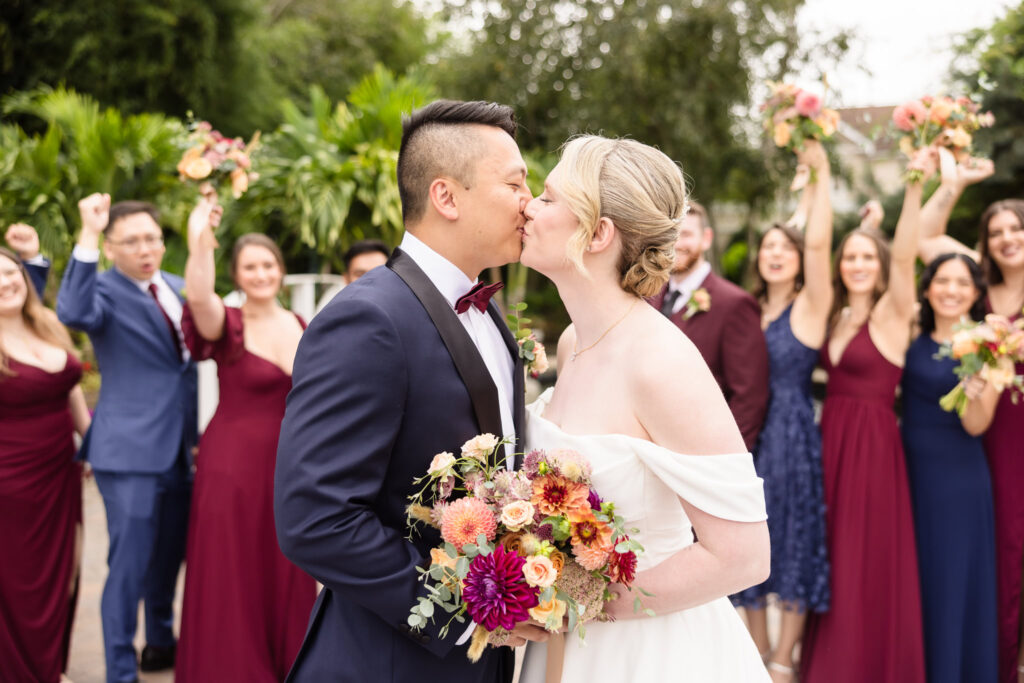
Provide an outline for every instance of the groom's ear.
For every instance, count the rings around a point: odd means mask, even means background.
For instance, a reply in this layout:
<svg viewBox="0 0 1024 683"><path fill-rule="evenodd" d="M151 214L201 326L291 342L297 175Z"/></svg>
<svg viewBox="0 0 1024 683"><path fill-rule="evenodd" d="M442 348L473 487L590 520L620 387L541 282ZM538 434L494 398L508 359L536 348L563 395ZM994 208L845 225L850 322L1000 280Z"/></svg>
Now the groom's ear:
<svg viewBox="0 0 1024 683"><path fill-rule="evenodd" d="M607 249L613 244L617 231L612 220L607 217L601 217L591 239L589 246L590 253L598 253Z"/></svg>
<svg viewBox="0 0 1024 683"><path fill-rule="evenodd" d="M448 220L453 221L458 219L459 213L454 189L454 181L452 179L443 177L434 179L429 188L429 196L430 202L436 212Z"/></svg>

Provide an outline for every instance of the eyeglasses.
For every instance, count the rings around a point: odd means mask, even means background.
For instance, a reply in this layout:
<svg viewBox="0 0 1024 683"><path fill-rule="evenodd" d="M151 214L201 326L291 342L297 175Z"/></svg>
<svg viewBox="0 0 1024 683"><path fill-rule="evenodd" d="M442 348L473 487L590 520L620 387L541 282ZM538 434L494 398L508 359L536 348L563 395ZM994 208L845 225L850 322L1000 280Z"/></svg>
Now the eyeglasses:
<svg viewBox="0 0 1024 683"><path fill-rule="evenodd" d="M151 249L156 249L163 246L164 241L162 236L147 236L142 238L137 237L119 241L107 240L110 244L121 247L127 252L132 253L140 251L143 245Z"/></svg>

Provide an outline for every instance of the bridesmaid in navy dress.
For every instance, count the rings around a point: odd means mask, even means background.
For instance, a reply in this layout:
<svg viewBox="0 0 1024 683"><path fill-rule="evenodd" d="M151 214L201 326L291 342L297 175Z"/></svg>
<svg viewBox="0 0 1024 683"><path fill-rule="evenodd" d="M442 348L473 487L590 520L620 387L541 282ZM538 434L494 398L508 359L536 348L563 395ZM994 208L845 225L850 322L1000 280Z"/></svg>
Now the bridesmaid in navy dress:
<svg viewBox="0 0 1024 683"><path fill-rule="evenodd" d="M14 253L0 247L0 537L4 546L0 563L0 680L57 683L66 668L75 603L82 527L81 468L74 460L73 432L86 433L90 418L79 383L82 367L72 353L71 339L54 314L41 304L20 260Z"/></svg>
<svg viewBox="0 0 1024 683"><path fill-rule="evenodd" d="M241 308L227 308L214 292L214 240L209 228L219 222L220 210L211 199L204 199L189 219L189 254L185 276L187 302L181 323L186 343L196 360L212 358L217 362L220 391L219 405L199 444L187 548L187 565L175 678L178 683L215 681L280 682L285 678L301 644L316 595L315 581L286 559L279 548L274 527L272 498L278 436L291 383L291 367L304 322L276 302L284 274L284 261L277 246L263 234L241 235L234 245L230 274L247 299Z"/></svg>
<svg viewBox="0 0 1024 683"><path fill-rule="evenodd" d="M772 551L770 579L733 596L733 603L746 609L752 637L765 658L770 650L765 609L767 596L775 594L783 611L779 641L766 666L774 681L790 681L793 676L793 651L802 635L807 612L825 612L829 602L829 570L826 548L820 435L816 426L811 393L811 378L825 334L832 300L829 265L832 233L832 211L829 194L830 172L827 157L818 141L807 141L798 160L812 170L815 181L803 190L810 203L806 235L789 226L777 225L764 233L758 249L758 286L755 294L760 303L770 363L770 402L755 452L755 467L764 484Z"/></svg>
<svg viewBox="0 0 1024 683"><path fill-rule="evenodd" d="M996 682L998 668L994 513L990 475L980 435L991 425L1000 393L978 377L969 381L966 388L970 400L963 417L941 410L939 401L958 381L953 371L957 364L952 358L935 359L941 343L952 340L954 325L965 315L980 320L984 314L984 284L981 269L972 259L961 254L944 254L933 261L921 278L921 333L908 350L902 383L903 409L902 429L913 504L921 586L927 674L929 683Z"/></svg>

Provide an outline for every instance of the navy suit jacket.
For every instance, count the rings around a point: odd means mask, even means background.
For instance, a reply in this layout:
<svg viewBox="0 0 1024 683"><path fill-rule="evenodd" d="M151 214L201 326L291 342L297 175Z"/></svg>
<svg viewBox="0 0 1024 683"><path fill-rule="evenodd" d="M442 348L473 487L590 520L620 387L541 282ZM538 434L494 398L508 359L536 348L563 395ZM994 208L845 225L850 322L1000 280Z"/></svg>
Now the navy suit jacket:
<svg viewBox="0 0 1024 683"><path fill-rule="evenodd" d="M345 289L313 319L300 342L278 448L275 482L275 517L279 542L286 557L325 585L316 603L307 634L288 681L317 683L396 682L495 683L512 679L512 657L509 648L489 649L476 665L466 659L466 647L454 647L467 625L455 623L444 639L438 634L446 620L442 611L422 632L410 631L406 621L417 597L427 594L415 568L429 566L429 549L440 541L438 533L430 528L410 543L407 537L405 509L414 490L413 479L424 475L434 455L442 451L457 452L464 442L479 433L502 434L497 391L482 358L449 304L410 257L397 249L386 267L375 269ZM524 412L524 373L515 342L492 301L489 309L517 363L514 378L516 430L521 437Z"/></svg>
<svg viewBox="0 0 1024 683"><path fill-rule="evenodd" d="M753 452L766 414L769 397L769 364L765 338L760 326L760 307L751 295L731 282L710 272L700 286L708 292L711 302L709 310L684 319L685 306L669 317L691 340L701 353L723 392L742 434L747 448ZM668 289L668 284L650 301L659 310Z"/></svg>
<svg viewBox="0 0 1024 683"><path fill-rule="evenodd" d="M188 458L197 438L197 384L195 364L180 359L167 325L154 299L116 269L97 274L97 264L72 259L68 263L57 298L57 315L64 324L87 333L93 346L102 378L100 394L93 419L79 452L81 458L89 460L94 469L108 472L161 473L171 468L183 447ZM177 292L184 286L181 278L162 272L163 279Z"/></svg>
<svg viewBox="0 0 1024 683"><path fill-rule="evenodd" d="M50 264L48 261L44 264L33 264L23 261L22 263L38 295L41 299L43 296L50 268Z"/></svg>

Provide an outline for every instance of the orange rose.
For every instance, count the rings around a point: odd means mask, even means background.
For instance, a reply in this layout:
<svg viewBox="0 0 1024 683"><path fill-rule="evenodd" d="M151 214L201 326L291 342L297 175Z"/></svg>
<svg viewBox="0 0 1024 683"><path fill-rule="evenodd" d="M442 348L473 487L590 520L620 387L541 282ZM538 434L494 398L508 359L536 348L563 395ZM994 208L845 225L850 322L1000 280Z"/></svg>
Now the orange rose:
<svg viewBox="0 0 1024 683"><path fill-rule="evenodd" d="M953 358L959 359L969 354L977 352L979 347L969 330L963 330L954 334L952 339L951 348Z"/></svg>
<svg viewBox="0 0 1024 683"><path fill-rule="evenodd" d="M201 148L197 147L193 147L184 155L177 168L177 169L182 176L195 180L201 180L209 176L212 172L213 168L211 163L201 155Z"/></svg>
<svg viewBox="0 0 1024 683"><path fill-rule="evenodd" d="M249 180L247 172L241 168L237 168L230 173L233 195L236 199L242 196L247 189Z"/></svg>
<svg viewBox="0 0 1024 683"><path fill-rule="evenodd" d="M773 137L775 144L779 147L784 147L791 141L791 134L790 125L783 121L775 124L773 132Z"/></svg>
<svg viewBox="0 0 1024 683"><path fill-rule="evenodd" d="M542 602L535 607L528 610L531 617L537 621L545 624L545 627L551 630L556 630L560 627L567 610L566 603L553 597L551 600Z"/></svg>

